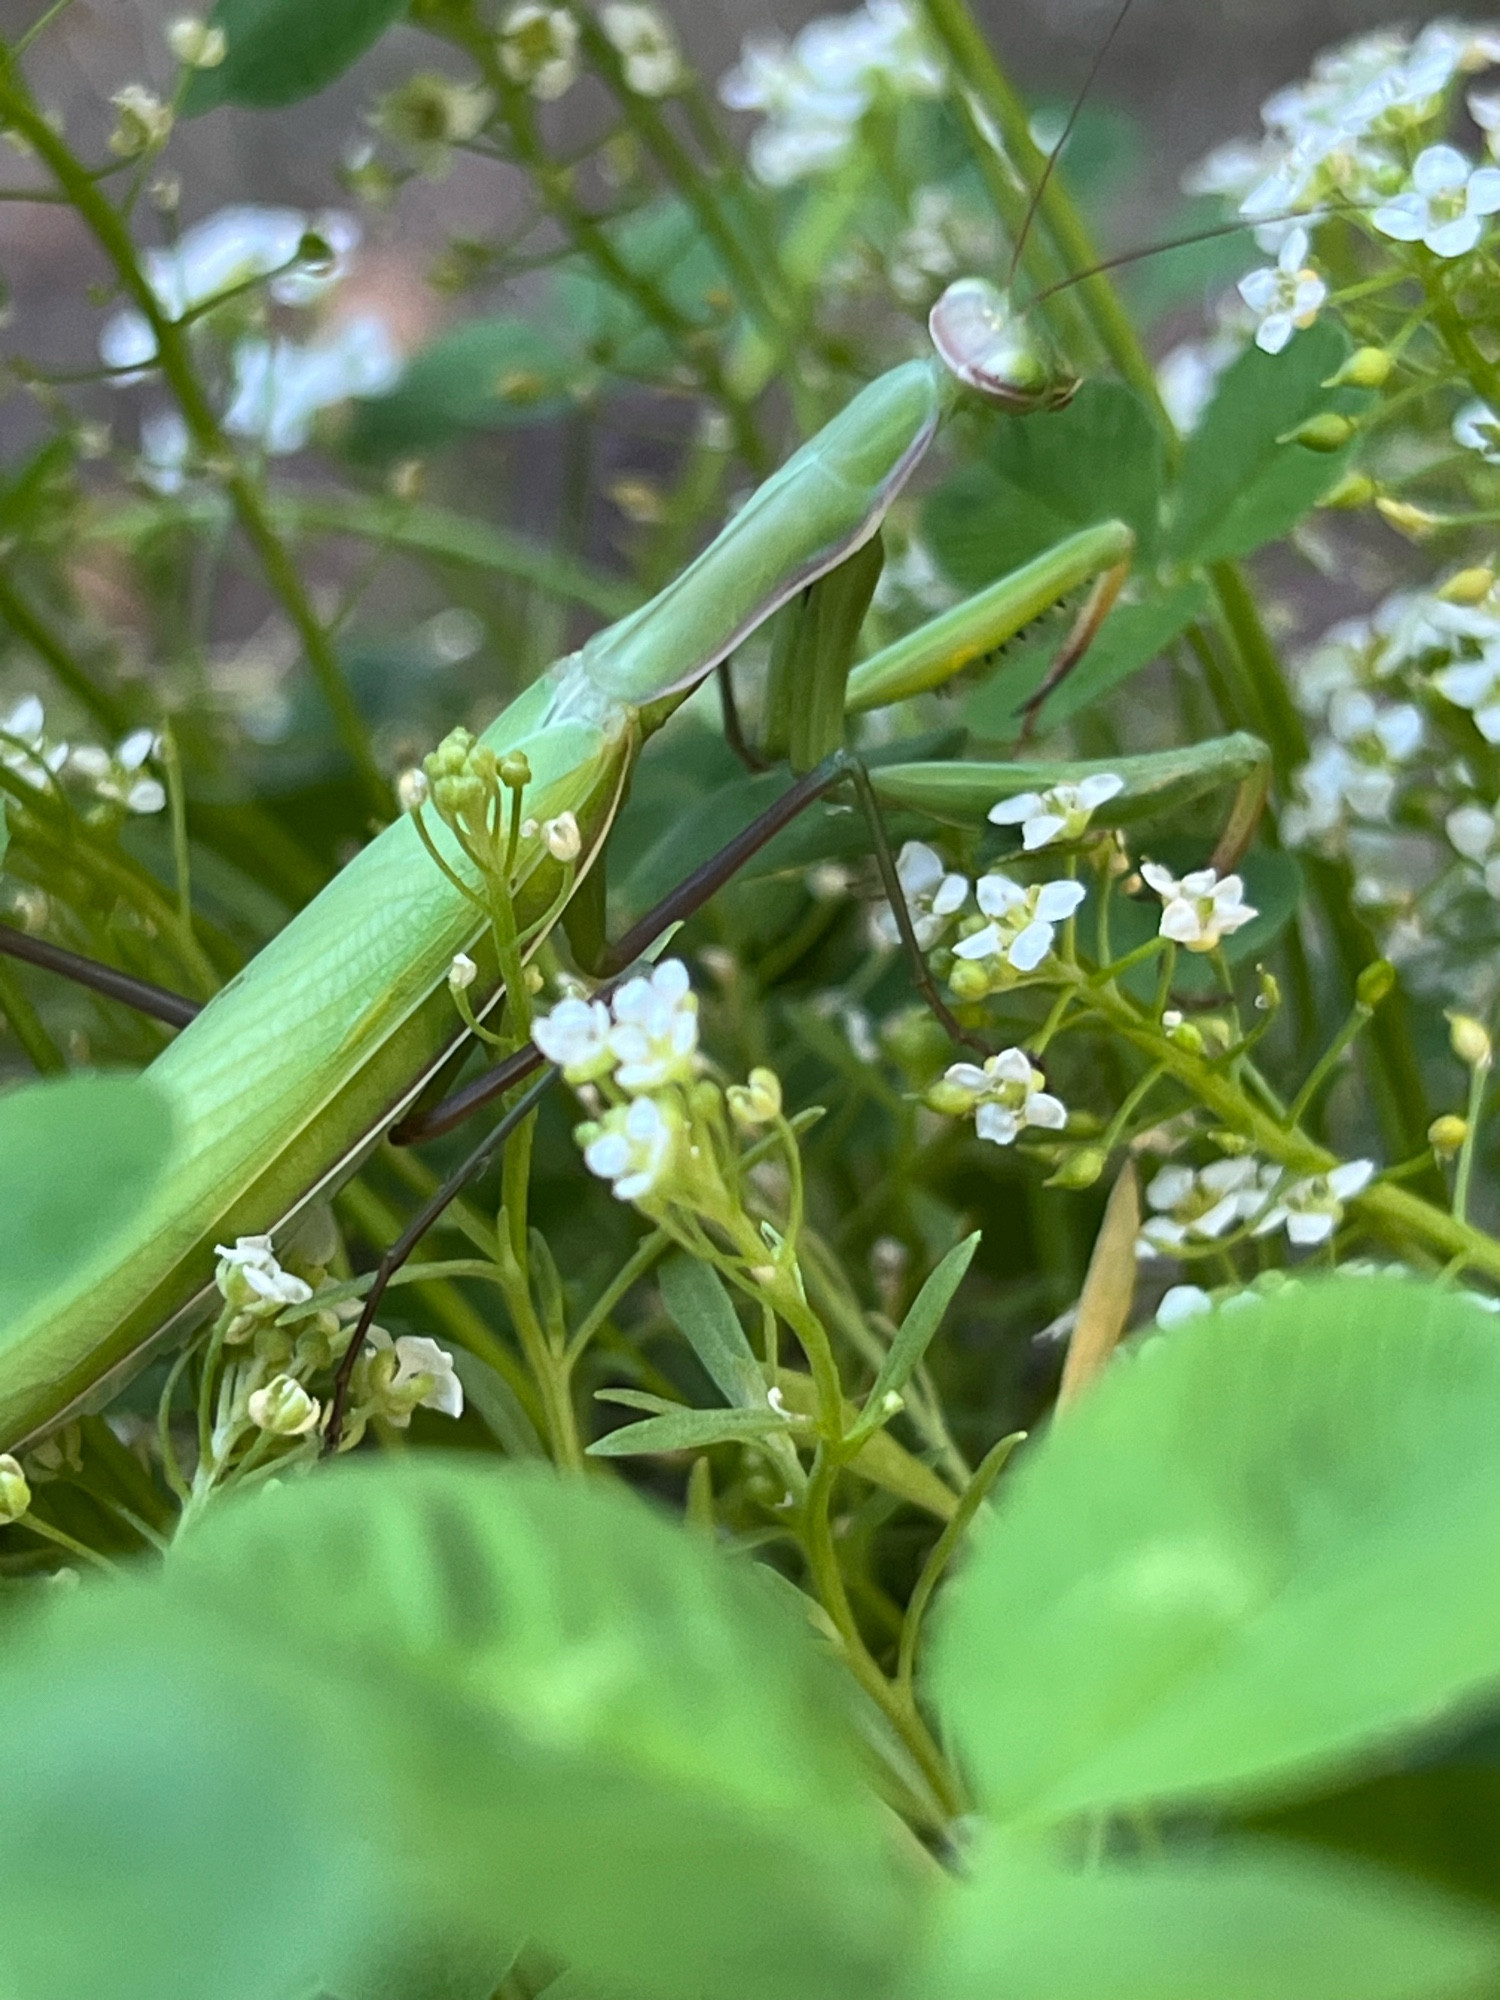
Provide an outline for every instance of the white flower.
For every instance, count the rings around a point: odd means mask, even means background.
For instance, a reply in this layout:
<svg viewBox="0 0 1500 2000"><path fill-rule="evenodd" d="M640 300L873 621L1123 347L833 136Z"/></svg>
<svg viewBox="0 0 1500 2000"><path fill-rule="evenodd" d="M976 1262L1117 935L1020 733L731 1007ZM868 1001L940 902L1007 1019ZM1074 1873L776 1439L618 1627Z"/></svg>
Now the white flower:
<svg viewBox="0 0 1500 2000"><path fill-rule="evenodd" d="M448 982L450 990L455 994L468 989L475 981L478 975L478 966L468 954L461 952L454 956L449 969Z"/></svg>
<svg viewBox="0 0 1500 2000"><path fill-rule="evenodd" d="M45 735L45 713L40 699L33 694L22 698L5 717L0 717L0 764L34 787L44 787L64 767L71 754L67 743L48 744Z"/></svg>
<svg viewBox="0 0 1500 2000"><path fill-rule="evenodd" d="M590 1170L600 1178L611 1180L616 1198L630 1202L639 1201L652 1192L671 1163L676 1144L677 1126L653 1097L642 1096L628 1106L611 1109L597 1126L583 1128L588 1135L583 1156Z"/></svg>
<svg viewBox="0 0 1500 2000"><path fill-rule="evenodd" d="M962 908L969 895L970 884L964 875L947 871L941 857L932 848L917 840L904 843L895 868L905 897L917 946L924 951L930 950L948 929L951 918ZM871 917L872 932L878 944L896 945L901 937L890 905L882 905Z"/></svg>
<svg viewBox="0 0 1500 2000"><path fill-rule="evenodd" d="M582 838L576 817L570 810L545 822L541 829L542 840L553 858L564 864L575 862L581 854Z"/></svg>
<svg viewBox="0 0 1500 2000"><path fill-rule="evenodd" d="M282 336L246 339L237 346L234 356L234 394L222 421L227 432L255 439L271 455L291 454L306 446L316 414L353 396L374 396L393 386L401 371L401 359L385 323L375 315L363 314L350 319L330 334L304 346Z"/></svg>
<svg viewBox="0 0 1500 2000"><path fill-rule="evenodd" d="M262 1430L276 1436L291 1437L305 1435L316 1427L321 1413L319 1404L295 1378L281 1373L263 1387L251 1393L248 1399L248 1412L253 1423Z"/></svg>
<svg viewBox="0 0 1500 2000"><path fill-rule="evenodd" d="M498 48L500 63L506 75L540 101L554 101L564 95L577 79L578 26L570 12L563 8L527 1L511 8L500 24Z"/></svg>
<svg viewBox="0 0 1500 2000"><path fill-rule="evenodd" d="M237 1315L230 1332L243 1331L251 1320L271 1318L287 1307L307 1303L313 1296L311 1287L302 1279L282 1269L274 1251L270 1235L240 1236L233 1247L216 1245L218 1260L214 1282L228 1305L234 1308Z"/></svg>
<svg viewBox="0 0 1500 2000"><path fill-rule="evenodd" d="M1155 1317L1158 1327L1167 1330L1212 1311L1215 1304L1210 1294L1199 1286L1186 1284L1171 1287L1160 1300Z"/></svg>
<svg viewBox="0 0 1500 2000"><path fill-rule="evenodd" d="M1466 254L1479 242L1484 218L1500 210L1500 169L1487 167L1474 168L1457 148L1444 144L1425 148L1412 167L1410 188L1378 208L1371 219L1375 229L1399 241L1422 242L1435 255L1445 258Z"/></svg>
<svg viewBox="0 0 1500 2000"><path fill-rule="evenodd" d="M1461 856L1481 867L1486 891L1493 898L1500 902L1500 822L1496 813L1472 802L1449 812L1445 822L1445 830L1452 846Z"/></svg>
<svg viewBox="0 0 1500 2000"><path fill-rule="evenodd" d="M1491 463L1500 463L1500 420L1489 404L1481 399L1475 399L1462 406L1453 418L1452 435L1459 446L1478 452Z"/></svg>
<svg viewBox="0 0 1500 2000"><path fill-rule="evenodd" d="M311 216L297 210L234 204L184 231L171 248L146 250L141 257L142 270L163 311L175 320L250 282L280 272L269 288L279 303L308 306L341 280L359 240L359 226L352 217L331 211ZM155 343L147 320L132 308L114 314L104 325L99 344L101 357L111 369L139 370L155 359ZM332 259L314 266L297 265L299 246L312 233L334 252Z"/></svg>
<svg viewBox="0 0 1500 2000"><path fill-rule="evenodd" d="M379 1325L369 1329L367 1353L394 1352L398 1366L385 1387L386 1418L399 1429L408 1426L414 1407L428 1407L455 1419L462 1415L465 1395L451 1355L430 1338L405 1335L394 1339Z"/></svg>
<svg viewBox="0 0 1500 2000"><path fill-rule="evenodd" d="M143 483L159 494L169 496L180 492L186 484L187 468L191 453L191 437L185 420L177 410L154 411L142 417L140 430L141 446L136 470Z"/></svg>
<svg viewBox="0 0 1500 2000"><path fill-rule="evenodd" d="M975 893L981 912L991 921L962 939L954 947L955 958L980 965L993 961L987 969L997 985L1006 981L1005 969L1025 975L1036 970L1053 950L1056 925L1072 916L1087 895L1083 884L1066 878L1025 888L997 871L979 878Z"/></svg>
<svg viewBox="0 0 1500 2000"><path fill-rule="evenodd" d="M1287 346L1295 330L1312 325L1328 295L1327 284L1307 263L1309 237L1306 228L1296 227L1284 239L1274 267L1264 267L1251 272L1238 282L1238 293L1260 322L1255 338L1256 347L1269 354L1278 354Z"/></svg>
<svg viewBox="0 0 1500 2000"><path fill-rule="evenodd" d="M1449 701L1473 714L1475 723L1487 742L1500 745L1500 645L1486 649L1478 660L1462 661L1432 674L1432 685Z"/></svg>
<svg viewBox="0 0 1500 2000"><path fill-rule="evenodd" d="M684 68L678 43L671 27L655 7L630 0L612 0L601 9L599 25L620 56L627 86L640 96L660 98L679 88L684 79Z"/></svg>
<svg viewBox="0 0 1500 2000"><path fill-rule="evenodd" d="M1295 1182L1280 1193L1276 1201L1254 1229L1257 1235L1267 1234L1284 1225L1289 1239L1295 1245L1308 1247L1327 1242L1343 1217L1345 1203L1363 1191L1377 1172L1373 1161L1358 1160L1338 1165L1325 1174L1314 1175Z"/></svg>
<svg viewBox="0 0 1500 2000"><path fill-rule="evenodd" d="M1221 375L1242 349L1240 341L1220 333L1207 340L1182 342L1168 353L1158 365L1156 373L1158 391L1172 423L1181 435L1188 436L1197 426L1215 395Z"/></svg>
<svg viewBox="0 0 1500 2000"><path fill-rule="evenodd" d="M561 1069L566 1080L574 1085L597 1080L613 1068L614 1058L610 1043L612 1018L609 1007L601 1001L567 997L533 1023L533 1039L543 1055Z"/></svg>
<svg viewBox="0 0 1500 2000"><path fill-rule="evenodd" d="M1067 1110L1059 1099L1045 1091L1045 1077L1022 1049L1012 1047L988 1059L982 1067L969 1063L954 1064L946 1071L940 1088L944 1109L974 1113L977 1135L982 1139L1001 1146L1011 1144L1029 1127L1059 1131L1066 1127Z"/></svg>
<svg viewBox="0 0 1500 2000"><path fill-rule="evenodd" d="M221 65L227 52L226 36L222 27L212 26L197 16L182 16L168 23L164 32L169 49L186 67L208 71Z"/></svg>
<svg viewBox="0 0 1500 2000"><path fill-rule="evenodd" d="M1096 809L1123 791L1126 781L1114 773L1089 775L1077 784L1062 783L1042 793L1028 792L997 803L988 813L990 823L1004 826L1021 824L1023 850L1033 852L1058 840L1077 841L1086 830Z"/></svg>
<svg viewBox="0 0 1500 2000"><path fill-rule="evenodd" d="M616 991L611 1005L615 1024L609 1035L610 1050L617 1063L616 1082L626 1093L646 1092L693 1077L697 1067L698 1030L697 999L691 990L686 967L678 960L666 960L647 977L633 979Z"/></svg>
<svg viewBox="0 0 1500 2000"><path fill-rule="evenodd" d="M1140 870L1145 881L1164 901L1159 934L1198 954L1214 951L1222 939L1253 920L1258 912L1244 901L1242 878L1235 873L1221 879L1212 868L1192 872L1179 880L1161 865L1148 863Z"/></svg>
<svg viewBox="0 0 1500 2000"><path fill-rule="evenodd" d="M1236 1224L1253 1218L1264 1204L1266 1170L1252 1155L1219 1158L1198 1169L1178 1164L1164 1166L1154 1177L1145 1194L1151 1212L1143 1225L1138 1247L1143 1255L1173 1255L1190 1242L1216 1240ZM1272 1185L1278 1177L1277 1168L1268 1169Z"/></svg>
<svg viewBox="0 0 1500 2000"><path fill-rule="evenodd" d="M123 159L133 159L164 144L172 129L173 113L156 94L143 86L131 84L114 93L110 100L119 114L115 128L108 141L110 150Z"/></svg>

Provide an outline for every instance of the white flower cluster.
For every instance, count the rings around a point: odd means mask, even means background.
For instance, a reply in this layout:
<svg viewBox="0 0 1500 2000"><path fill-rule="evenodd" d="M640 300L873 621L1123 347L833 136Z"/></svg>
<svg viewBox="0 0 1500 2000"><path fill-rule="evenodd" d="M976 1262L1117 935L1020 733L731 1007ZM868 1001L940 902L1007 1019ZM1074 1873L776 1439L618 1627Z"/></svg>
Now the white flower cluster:
<svg viewBox="0 0 1500 2000"><path fill-rule="evenodd" d="M1217 950L1224 937L1232 934L1255 918L1259 911L1245 902L1242 878L1235 873L1221 878L1213 868L1193 871L1179 880L1160 864L1145 863L1140 872L1145 882L1161 897L1164 906L1158 934L1196 954L1205 954Z"/></svg>
<svg viewBox="0 0 1500 2000"><path fill-rule="evenodd" d="M780 37L748 39L739 64L720 80L720 97L731 109L760 112L763 120L750 140L751 169L765 185L783 186L839 166L850 152L865 114L880 97L935 97L945 89L946 72L910 0L871 0L846 15L821 17L808 23L790 43Z"/></svg>
<svg viewBox="0 0 1500 2000"><path fill-rule="evenodd" d="M534 1023L533 1036L539 1050L576 1086L608 1084L621 1099L605 1113L585 1145L585 1163L625 1201L639 1201L656 1187L673 1158L683 1124L673 1087L690 1082L700 1069L698 1009L686 968L680 960L666 960L648 975L630 979L606 1001L567 997Z"/></svg>
<svg viewBox="0 0 1500 2000"><path fill-rule="evenodd" d="M1067 1125L1067 1111L1062 1101L1045 1089L1046 1078L1023 1049L1012 1047L991 1057L981 1066L966 1062L951 1065L927 1098L933 1108L951 1116L974 1116L978 1138L1002 1146L1013 1144L1027 1128L1060 1131Z"/></svg>
<svg viewBox="0 0 1500 2000"><path fill-rule="evenodd" d="M509 9L500 23L496 48L504 74L540 101L549 102L564 96L578 78L578 25L568 8L524 0Z"/></svg>
<svg viewBox="0 0 1500 2000"><path fill-rule="evenodd" d="M111 753L99 746L47 741L44 708L38 696L23 696L0 721L0 764L33 788L44 789L55 782L74 780L103 807L145 816L161 811L166 803L165 787L144 768L159 746L155 732L145 728L130 732Z"/></svg>
<svg viewBox="0 0 1500 2000"><path fill-rule="evenodd" d="M1340 1163L1325 1173L1289 1179L1283 1169L1249 1155L1222 1157L1198 1169L1175 1163L1161 1168L1146 1189L1147 1214L1136 1247L1141 1257L1180 1257L1219 1241L1235 1228L1248 1227L1255 1237L1266 1237L1284 1228L1289 1241L1299 1248L1313 1248L1330 1240L1345 1214L1345 1205L1368 1186L1377 1169L1368 1159Z"/></svg>
<svg viewBox="0 0 1500 2000"><path fill-rule="evenodd" d="M229 334L231 386L223 415L224 428L275 456L298 451L306 444L316 414L353 396L377 394L393 385L402 362L386 322L374 313L360 312L301 341L263 329L267 303L297 310L323 305L347 273L361 233L354 218L331 211L312 216L290 209L235 204L186 229L172 247L143 252L142 269L163 311L175 319L221 314ZM178 491L185 481L191 450L187 427L175 409L148 414L142 428L142 476L160 492ZM146 317L133 307L112 314L100 334L100 356L122 384L137 380L155 361L155 340Z"/></svg>

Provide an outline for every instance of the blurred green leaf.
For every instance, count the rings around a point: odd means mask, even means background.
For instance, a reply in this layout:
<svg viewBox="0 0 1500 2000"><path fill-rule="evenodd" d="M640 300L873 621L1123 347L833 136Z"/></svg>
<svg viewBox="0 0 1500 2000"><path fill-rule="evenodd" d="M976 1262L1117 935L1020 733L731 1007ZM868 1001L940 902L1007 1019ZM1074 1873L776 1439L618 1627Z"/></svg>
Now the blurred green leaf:
<svg viewBox="0 0 1500 2000"><path fill-rule="evenodd" d="M222 1510L185 1543L166 1578L172 1598L234 1629L249 1654L272 1651L315 1684L338 1681L344 1728L389 1771L391 1816L435 1916L478 1912L564 1959L604 1990L695 2000L711 1989L754 2000L862 2000L882 1986L909 1910L886 1862L880 1821L840 1718L843 1694L832 1668L756 1579L621 1492L537 1471L413 1455L404 1462L353 1465Z"/></svg>
<svg viewBox="0 0 1500 2000"><path fill-rule="evenodd" d="M1139 561L1149 564L1155 548L1163 468L1161 435L1138 395L1120 383L1086 382L1065 410L1041 415L988 417L984 454L952 475L927 501L923 514L925 535L942 568L965 589L978 590L1082 527L1116 517L1137 534Z"/></svg>
<svg viewBox="0 0 1500 2000"><path fill-rule="evenodd" d="M445 444L465 430L502 427L553 420L571 405L571 391L579 370L578 354L564 325L544 330L517 317L467 319L416 352L389 392L353 402L345 446L355 458L379 461L424 453Z"/></svg>
<svg viewBox="0 0 1500 2000"><path fill-rule="evenodd" d="M388 27L406 11L408 0L240 0L215 0L208 23L224 30L228 51L220 66L194 72L183 99L183 115L194 116L226 103L266 109L295 103L324 89L376 42Z"/></svg>
<svg viewBox="0 0 1500 2000"><path fill-rule="evenodd" d="M994 1842L982 1854L969 1882L950 1891L908 1991L917 2000L1186 2000L1420 2000L1471 1992L1500 1962L1500 1927L1376 1871L1329 1866L1269 1844L1223 1856L1100 1867L1074 1874Z"/></svg>
<svg viewBox="0 0 1500 2000"><path fill-rule="evenodd" d="M989 1806L1001 1818L1045 1819L1156 1802L1279 1797L1459 1712L1500 1685L1500 1618L1472 1581L1500 1564L1500 1350L1491 1318L1469 1301L1417 1280L1337 1278L1196 1321L1115 1366L1007 1483L1004 1500L945 1607L934 1662L934 1694Z"/></svg>
<svg viewBox="0 0 1500 2000"><path fill-rule="evenodd" d="M1358 441L1335 453L1316 452L1296 442L1277 442L1309 417L1324 411L1353 415L1368 404L1367 392L1321 387L1337 370L1351 349L1347 335L1329 322L1298 332L1282 354L1271 356L1252 346L1224 373L1207 411L1185 445L1180 472L1171 499L1166 553L1173 561L1203 563L1241 557L1289 532L1348 469Z"/></svg>
<svg viewBox="0 0 1500 2000"><path fill-rule="evenodd" d="M698 1409L685 1408L625 1426L588 1446L589 1455L607 1458L701 1449L727 1442L745 1443L790 1429L785 1415L768 1406L756 1411L748 1408Z"/></svg>
<svg viewBox="0 0 1500 2000"><path fill-rule="evenodd" d="M22 1319L34 1319L55 1288L73 1285L89 1265L100 1264L145 1206L166 1163L174 1124L167 1095L146 1079L82 1073L23 1086L0 1097L0 1353L9 1330Z"/></svg>
<svg viewBox="0 0 1500 2000"><path fill-rule="evenodd" d="M669 1259L660 1269L659 1284L667 1311L694 1350L707 1373L729 1402L745 1409L766 1408L766 1382L724 1284L711 1266L683 1254Z"/></svg>

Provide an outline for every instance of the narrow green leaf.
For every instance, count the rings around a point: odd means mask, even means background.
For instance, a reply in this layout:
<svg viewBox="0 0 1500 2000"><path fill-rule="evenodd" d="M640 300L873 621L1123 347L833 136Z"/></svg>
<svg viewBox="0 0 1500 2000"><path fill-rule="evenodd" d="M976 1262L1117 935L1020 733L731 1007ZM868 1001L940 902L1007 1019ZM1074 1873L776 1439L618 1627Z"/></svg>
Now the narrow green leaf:
<svg viewBox="0 0 1500 2000"><path fill-rule="evenodd" d="M935 1694L991 1808L1001 1818L1047 1819L1161 1802L1267 1801L1451 1722L1500 1687L1500 1617L1473 1581L1500 1568L1500 1348L1491 1316L1452 1292L1418 1280L1335 1278L1203 1318L1117 1363L1020 1468L944 1607L934 1656Z"/></svg>
<svg viewBox="0 0 1500 2000"><path fill-rule="evenodd" d="M1032 559L1069 534L1114 516L1135 531L1141 562L1150 563L1155 552L1163 463L1161 435L1138 395L1120 383L1088 381L1066 409L1043 416L987 418L988 436L984 457L960 470L932 495L923 510L924 534L945 571L967 590L977 590Z"/></svg>
<svg viewBox="0 0 1500 2000"><path fill-rule="evenodd" d="M951 1249L926 1280L901 1323L866 1402L866 1416L878 1412L888 1395L900 1394L922 1360L968 1270L982 1237L977 1231Z"/></svg>
<svg viewBox="0 0 1500 2000"><path fill-rule="evenodd" d="M195 116L225 103L265 109L295 103L322 90L371 47L406 9L407 0L274 0L216 0L208 21L225 32L228 53L219 67L194 73L183 100L184 115Z"/></svg>
<svg viewBox="0 0 1500 2000"><path fill-rule="evenodd" d="M708 1374L730 1403L744 1408L765 1410L766 1386L763 1374L721 1279L711 1267L694 1258L678 1255L661 1265L658 1282L667 1311L693 1349Z"/></svg>
<svg viewBox="0 0 1500 2000"><path fill-rule="evenodd" d="M1299 332L1284 352L1273 357L1252 346L1226 372L1202 421L1188 440L1171 504L1166 553L1175 561L1198 564L1241 557L1288 533L1347 470L1357 444L1331 454L1315 452L1296 442L1277 442L1314 414L1324 411L1355 415L1369 403L1366 391L1322 388L1350 351L1346 334L1329 322Z"/></svg>
<svg viewBox="0 0 1500 2000"><path fill-rule="evenodd" d="M681 1410L625 1426L588 1446L591 1456L612 1458L648 1453L663 1453L702 1448L725 1442L747 1442L790 1430L786 1417L767 1405L760 1410L739 1408L716 1410Z"/></svg>
<svg viewBox="0 0 1500 2000"><path fill-rule="evenodd" d="M1113 1866L1072 1874L994 1843L983 1852L969 1882L950 1890L908 1990L914 2000L1183 2000L1431 2000L1470 1993L1500 1962L1500 1928L1454 1903L1379 1872L1314 1862L1277 1843L1216 1857Z"/></svg>

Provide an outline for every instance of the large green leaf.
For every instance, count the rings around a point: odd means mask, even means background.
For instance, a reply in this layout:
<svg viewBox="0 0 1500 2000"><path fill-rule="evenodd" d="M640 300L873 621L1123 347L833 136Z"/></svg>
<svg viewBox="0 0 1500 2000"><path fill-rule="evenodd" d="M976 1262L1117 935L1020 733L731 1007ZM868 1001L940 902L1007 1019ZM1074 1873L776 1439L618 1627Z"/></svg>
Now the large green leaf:
<svg viewBox="0 0 1500 2000"><path fill-rule="evenodd" d="M945 571L968 590L980 589L1080 528L1117 517L1136 531L1141 559L1149 561L1155 545L1163 463L1161 436L1140 398L1120 383L1089 382L1061 413L987 418L990 430L983 456L960 470L931 496L924 511L924 531Z"/></svg>
<svg viewBox="0 0 1500 2000"><path fill-rule="evenodd" d="M426 452L444 444L466 429L497 428L554 418L567 406L579 364L572 346L554 330L547 335L518 317L469 320L441 335L411 358L397 383L385 394L354 402L346 446L355 457L378 460Z"/></svg>
<svg viewBox="0 0 1500 2000"><path fill-rule="evenodd" d="M1389 1279L1331 1279L1196 1321L1117 1364L1007 1484L1004 1501L944 1609L934 1657L934 1694L989 1806L1001 1818L1043 1819L1150 1802L1271 1800L1358 1765L1402 1737L1445 1724L1500 1687L1500 1608L1476 1582L1500 1568L1500 1338L1488 1313L1433 1284Z"/></svg>
<svg viewBox="0 0 1500 2000"><path fill-rule="evenodd" d="M350 1466L211 1518L171 1566L168 1594L318 1683L338 1679L347 1727L374 1758L391 1732L401 1749L391 1813L438 1909L484 1910L502 1933L511 1925L609 1992L695 2000L712 1989L754 2000L859 2000L882 1989L902 1922L908 1917L841 1713L841 1684L812 1641L758 1580L624 1494L542 1472L415 1457L402 1464Z"/></svg>
<svg viewBox="0 0 1500 2000"><path fill-rule="evenodd" d="M81 1073L25 1086L0 1097L0 1354L8 1330L23 1317L30 1317L55 1288L74 1281L85 1267L101 1263L147 1202L171 1148L172 1116L166 1096L146 1079Z"/></svg>
<svg viewBox="0 0 1500 2000"><path fill-rule="evenodd" d="M1282 354L1271 356L1251 346L1226 372L1205 415L1187 443L1170 506L1167 554L1179 562L1202 563L1240 557L1288 533L1346 471L1357 444L1329 454L1283 438L1320 411L1354 414L1369 401L1367 393L1350 389L1328 390L1321 385L1336 372L1349 351L1348 337L1332 324L1321 323L1298 334Z"/></svg>
<svg viewBox="0 0 1500 2000"><path fill-rule="evenodd" d="M184 112L191 117L225 103L262 108L291 104L321 91L370 48L406 8L409 0L216 0L208 21L224 31L228 52L219 67L194 73L184 99Z"/></svg>
<svg viewBox="0 0 1500 2000"><path fill-rule="evenodd" d="M0 1753L11 1810L22 1816L0 1877L5 2000L205 2000L281 2000L308 1989L309 1973L340 1960L377 1913L358 1843L369 1807L338 1740L324 1728L314 1691L278 1672L274 1647L259 1655L151 1586L91 1587L8 1630L0 1680Z"/></svg>
<svg viewBox="0 0 1500 2000"><path fill-rule="evenodd" d="M1374 1871L1330 1866L1269 1844L1223 1857L1111 1866L1075 1874L1006 1852L998 1843L982 1857L970 1882L949 1892L910 1986L912 2000L1135 2000L1418 2000L1468 1993L1500 1963L1500 1927Z"/></svg>

